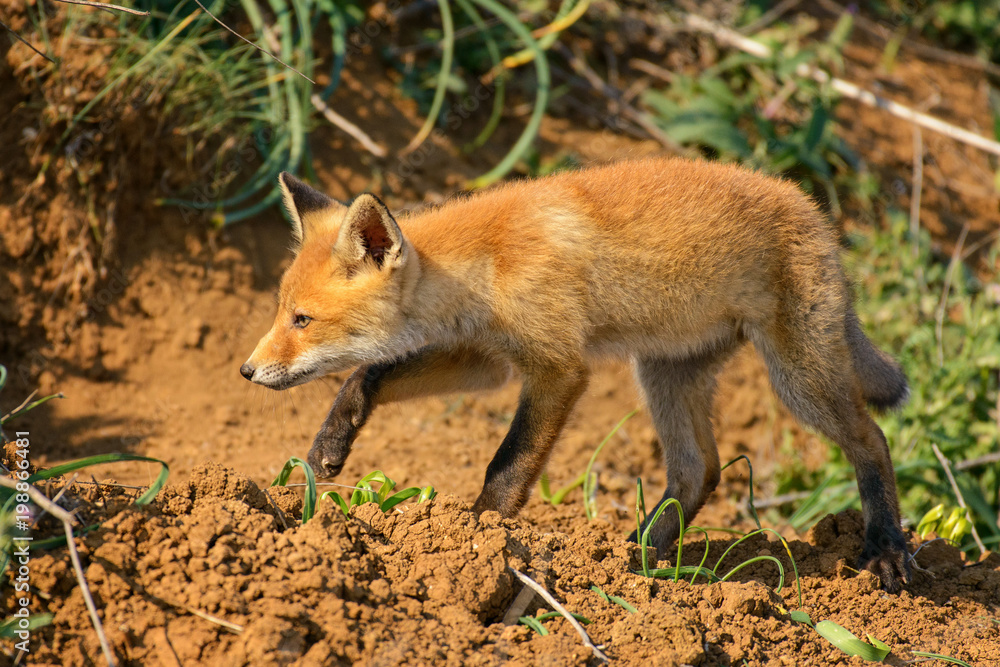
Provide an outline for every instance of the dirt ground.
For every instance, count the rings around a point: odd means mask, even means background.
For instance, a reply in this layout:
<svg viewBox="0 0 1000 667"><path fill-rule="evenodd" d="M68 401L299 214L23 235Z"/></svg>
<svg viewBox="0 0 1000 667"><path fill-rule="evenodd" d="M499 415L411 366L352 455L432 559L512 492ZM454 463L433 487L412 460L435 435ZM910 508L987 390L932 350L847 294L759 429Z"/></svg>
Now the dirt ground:
<svg viewBox="0 0 1000 667"><path fill-rule="evenodd" d="M755 565L714 586L647 579L637 574L638 549L623 538L634 525L635 478L643 478L648 498L658 498L665 482L649 417L640 412L616 434L599 458L598 518L587 522L578 490L556 508L534 496L516 521L469 510L516 407L517 382L495 394L442 397L379 409L364 430L338 482L349 483L378 468L403 486L433 485L441 495L425 505L405 503L386 515L366 504L345 518L327 502L311 522L300 526L301 497L287 488L262 491L290 456L304 457L343 377L335 377L277 394L247 383L237 371L272 321L276 283L289 259L289 228L276 212L218 231L153 204L160 172L175 154L148 157L142 138L150 127L143 117L124 118L108 139L120 163L108 165L102 202L114 202L114 248L88 243L93 203L79 197L71 165L60 161L39 184L43 138L31 134L42 108L66 91L42 85L27 75L31 52L16 46L0 52L0 107L13 110L0 125L0 360L11 372L2 407L7 411L32 390L65 395L18 420L17 427L31 433L32 461L38 467L114 450L161 458L171 466L170 486L147 508L128 503L159 471L154 464L126 463L92 471L123 486L75 484L69 495L83 516L101 526L80 540L86 574L118 660L129 665L520 664L594 664L594 658L564 619L546 620L547 637L510 621L550 608L537 597L525 595L509 568L528 573L570 609L592 621L586 632L617 664L782 665L860 664L787 615L800 604L790 572L780 593L774 565ZM953 655L975 665L1000 665L1000 556L971 564L955 549L936 542L920 550L915 583L897 597L880 592L873 577L852 570L861 547L861 517L848 512L824 520L791 545L801 575L802 607L815 620L832 619L863 638L867 632L893 646L889 664L908 664L914 650ZM768 497L787 433L805 465L821 465L824 443L792 421L771 393L757 357L747 352L726 368L716 403L716 430L723 462L745 453L753 460L757 499ZM433 144L422 167L407 181L373 180L371 160L335 130L324 127L312 136L319 185L340 199L372 187L394 208L438 201L489 165L492 155L461 153L462 137ZM858 33L848 49L845 77L974 130L992 127L983 73L902 55L893 73L876 72L881 45ZM946 253L965 223L972 243L1000 226L992 164L984 155L948 139L924 133L926 156L921 217ZM35 631L28 664L101 664L100 649L64 548L33 557L33 611L55 613L53 624ZM596 445L639 401L629 370L611 366L598 371L547 467L555 488L579 476ZM883 203L910 208L913 127L866 107L841 108L848 141L884 179ZM341 110L394 152L406 145L422 119L375 60L354 59L343 86L358 102ZM544 156L573 152L583 163L658 153L661 145L604 132L590 120L568 114L546 120L538 146ZM699 525L748 531L746 467L726 470L718 490L696 519ZM788 564L780 544L758 537L735 548L727 563L770 553ZM100 77L102 53L85 50L64 61L78 75ZM509 117L498 137L497 155L517 136L523 117ZM714 563L734 538L713 531L709 563ZM595 585L635 606L635 615L590 591ZM0 2L15 30L27 24L12 3ZM838 224L865 226L864 212L850 211ZM685 549L685 565L701 560L700 542ZM793 538L775 513L764 520ZM6 616L14 602L5 595L0 614Z"/></svg>

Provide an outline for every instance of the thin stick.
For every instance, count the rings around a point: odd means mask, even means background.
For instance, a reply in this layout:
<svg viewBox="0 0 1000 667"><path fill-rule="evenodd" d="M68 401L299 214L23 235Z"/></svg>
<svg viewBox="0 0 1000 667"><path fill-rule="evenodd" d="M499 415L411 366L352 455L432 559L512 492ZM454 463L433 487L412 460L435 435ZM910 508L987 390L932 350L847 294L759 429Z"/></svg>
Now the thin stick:
<svg viewBox="0 0 1000 667"><path fill-rule="evenodd" d="M959 504L966 512L966 518L969 522L971 526L971 532L978 547L983 554L987 551L976 529L972 518L964 499L951 470L949 463L935 443L932 443L932 448L936 456L943 467L952 488L957 498Z"/></svg>
<svg viewBox="0 0 1000 667"><path fill-rule="evenodd" d="M57 504L60 499L65 493L74 483L79 475L79 473L74 473L73 477L69 480L51 500L53 504ZM45 509L42 509L42 513L33 520L33 527L37 526L43 516L47 513Z"/></svg>
<svg viewBox="0 0 1000 667"><path fill-rule="evenodd" d="M128 485L111 482L99 482L95 479L92 481L78 481L77 484L100 486L106 486L127 489L143 490L149 487L144 486Z"/></svg>
<svg viewBox="0 0 1000 667"><path fill-rule="evenodd" d="M691 156L693 152L683 147L663 132L655 123L649 114L641 111L630 105L622 103L621 108L622 115L640 127L650 136L659 142L667 149L677 154ZM605 83L589 66L586 62L563 44L557 44L558 52L565 57L575 72L584 78L597 93L608 99L622 100L622 93Z"/></svg>
<svg viewBox="0 0 1000 667"><path fill-rule="evenodd" d="M801 0L783 0L763 14L755 21L741 28L739 32L743 34L752 34L758 32L772 23L799 4Z"/></svg>
<svg viewBox="0 0 1000 667"><path fill-rule="evenodd" d="M914 149L910 213L910 226L912 253L913 257L917 259L919 252L919 245L920 215L923 179L923 160L924 152L921 131L919 127L913 127L913 151Z"/></svg>
<svg viewBox="0 0 1000 667"><path fill-rule="evenodd" d="M367 491L368 490L361 487L331 482L316 482L315 486L319 487L324 486L330 486L343 488L347 489ZM292 483L284 485L286 488L301 487L306 487L310 485L306 483Z"/></svg>
<svg viewBox="0 0 1000 667"><path fill-rule="evenodd" d="M908 38L902 38L901 43L915 52L926 57L967 68L984 71L995 76L1000 76L1000 66L979 58L949 51L935 46L918 42ZM855 25L885 41L890 41L892 31L887 27L864 17L860 12L852 12ZM818 0L818 4L828 11L834 14L841 14L851 10L832 0Z"/></svg>
<svg viewBox="0 0 1000 667"><path fill-rule="evenodd" d="M271 503L277 512L278 518L286 531L289 527L285 517L284 513L281 509L275 502L269 492L266 486L263 490L265 495Z"/></svg>
<svg viewBox="0 0 1000 667"><path fill-rule="evenodd" d="M758 510L777 506L805 499L812 495L812 492L805 491L801 492L795 492L779 495L769 498L759 499L755 499L754 505ZM749 500L747 504L749 507Z"/></svg>
<svg viewBox="0 0 1000 667"><path fill-rule="evenodd" d="M228 26L217 17L202 4L201 0L195 0L196 4L212 18L216 22L232 34L249 45L272 58L286 68L298 74L314 85L317 83L314 80L307 76L297 69L286 63L279 58L277 56L244 37Z"/></svg>
<svg viewBox="0 0 1000 667"><path fill-rule="evenodd" d="M936 315L936 321L935 332L938 350L938 358L939 366L943 366L944 361L943 340L943 328L945 312L954 272L957 266L961 262L960 255L969 230L969 222L967 221L963 226L958 239L946 272L945 281Z"/></svg>
<svg viewBox="0 0 1000 667"><path fill-rule="evenodd" d="M18 40L26 45L36 53L55 65L55 61L22 37L5 23L0 20L0 25Z"/></svg>
<svg viewBox="0 0 1000 667"><path fill-rule="evenodd" d="M954 465L954 470L964 470L982 465L993 463L1000 462L1000 452L994 452L978 457L962 461Z"/></svg>
<svg viewBox="0 0 1000 667"><path fill-rule="evenodd" d="M796 72L801 76L809 77L821 83L827 83L838 93L872 107L882 109L892 115L993 154L1000 156L1000 142L994 141L929 115L877 95L854 84L831 76L827 72L803 63L797 67ZM684 14L684 21L689 28L713 35L719 41L761 58L769 58L772 54L771 49L765 45L743 36L735 31L696 15Z"/></svg>
<svg viewBox="0 0 1000 667"><path fill-rule="evenodd" d="M38 393L38 389L34 389L22 403L5 415L3 417L1 421L5 422L12 417L15 413L17 413L28 405L36 394Z"/></svg>
<svg viewBox="0 0 1000 667"><path fill-rule="evenodd" d="M330 108L317 93L313 93L310 99L314 107L324 115L327 120L359 142L364 148L377 157L384 158L388 154L387 149L374 142L363 130Z"/></svg>
<svg viewBox="0 0 1000 667"><path fill-rule="evenodd" d="M110 648L83 572L72 529L74 518L70 513L54 503L33 485L27 485L27 492L33 502L62 522L67 538L67 544L80 588L89 612L103 652L109 666L113 667L117 664ZM0 476L0 486L17 490L17 483L13 480Z"/></svg>
<svg viewBox="0 0 1000 667"><path fill-rule="evenodd" d="M139 16L149 16L149 11L142 11L117 5L110 4L85 0L55 0L68 4L82 5L99 8L109 12L119 11Z"/></svg>
<svg viewBox="0 0 1000 667"><path fill-rule="evenodd" d="M168 604L196 616L208 621L219 625L227 629L236 634L240 634L244 631L244 627L186 605L175 603L159 598Z"/></svg>
<svg viewBox="0 0 1000 667"><path fill-rule="evenodd" d="M520 581L525 585L533 589L567 620L580 636L584 644L591 649L594 655L603 662L607 663L611 661L591 640L582 626L563 605L556 600L546 589L526 575L513 568L509 568Z"/></svg>
<svg viewBox="0 0 1000 667"><path fill-rule="evenodd" d="M672 83L675 79L674 73L667 69L646 60L637 58L633 58L628 61L628 65L633 68L662 80L668 83Z"/></svg>

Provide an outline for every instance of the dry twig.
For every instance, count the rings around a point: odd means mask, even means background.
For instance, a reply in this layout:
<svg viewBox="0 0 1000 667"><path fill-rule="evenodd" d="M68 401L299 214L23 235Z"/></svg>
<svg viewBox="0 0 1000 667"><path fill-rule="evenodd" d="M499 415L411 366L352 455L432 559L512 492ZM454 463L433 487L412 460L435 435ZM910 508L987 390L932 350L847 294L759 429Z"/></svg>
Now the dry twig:
<svg viewBox="0 0 1000 667"><path fill-rule="evenodd" d="M1000 462L1000 452L993 452L982 456L962 461L954 465L954 470L964 470L982 465Z"/></svg>
<svg viewBox="0 0 1000 667"><path fill-rule="evenodd" d="M587 64L584 59L576 55L568 48L560 43L557 47L561 55L563 55L576 73L584 78L597 93L610 100L617 100L622 101L620 105L621 115L633 122L640 127L650 136L659 142L667 149L677 154L691 156L695 153L681 146L660 129L650 115L622 102L623 96L622 92L613 88L603 81Z"/></svg>
<svg viewBox="0 0 1000 667"><path fill-rule="evenodd" d="M947 306L947 302L954 273L961 261L962 249L970 228L968 220L963 226L953 251L952 256L946 271L945 280L936 315L935 333L936 337L939 366L943 366L944 361L943 340L943 324Z"/></svg>
<svg viewBox="0 0 1000 667"><path fill-rule="evenodd" d="M55 65L55 61L43 52L38 49L33 45L22 37L5 23L0 20L0 26L5 29L19 41L25 44L37 54Z"/></svg>
<svg viewBox="0 0 1000 667"><path fill-rule="evenodd" d="M901 43L908 49L928 58L971 69L984 71L994 76L1000 77L1000 66L977 57L958 53L906 38L901 38ZM853 12L853 20L856 26L886 41L892 40L892 29L866 18L858 12ZM832 0L818 0L818 4L831 13L838 15L848 12L848 8Z"/></svg>
<svg viewBox="0 0 1000 667"><path fill-rule="evenodd" d="M929 115L877 95L854 84L832 76L823 70L803 63L796 68L797 75L811 78L821 83L829 84L832 89L844 96L870 106L881 109L897 117L993 154L1000 156L1000 142L994 141ZM719 41L761 58L771 57L772 51L768 46L746 37L735 31L697 15L684 14L684 23L691 29L710 34Z"/></svg>
<svg viewBox="0 0 1000 667"><path fill-rule="evenodd" d="M217 17L199 0L195 0L196 4L212 18L217 23L229 32L241 40L254 48L270 57L286 68L296 73L311 83L315 85L315 81L297 69L286 63L274 54L244 37L231 28Z"/></svg>
<svg viewBox="0 0 1000 667"><path fill-rule="evenodd" d="M966 518L969 522L971 526L971 532L978 547L983 554L987 551L978 533L963 496L958 486L947 460L943 455L936 443L932 443L932 448L944 470L959 504L966 511Z"/></svg>
<svg viewBox="0 0 1000 667"><path fill-rule="evenodd" d="M526 575L513 568L509 568L518 579L525 585L531 588L543 598L570 623L580 636L583 642L593 653L600 660L606 663L610 662L609 658L592 642L582 626L563 605L556 600L546 589Z"/></svg>
<svg viewBox="0 0 1000 667"><path fill-rule="evenodd" d="M149 16L149 12L111 4L86 0L55 0L68 4L74 4L98 8L111 13L118 11L140 16Z"/></svg>
<svg viewBox="0 0 1000 667"><path fill-rule="evenodd" d="M765 28L778 19L784 14L799 5L802 0L783 0L763 14L755 21L741 28L739 32L743 34L753 34Z"/></svg>
<svg viewBox="0 0 1000 667"><path fill-rule="evenodd" d="M917 258L919 253L919 243L920 215L923 180L923 162L924 152L921 131L919 127L913 127L913 146L914 150L910 213L910 228L912 251L913 258Z"/></svg>
<svg viewBox="0 0 1000 667"><path fill-rule="evenodd" d="M108 665L114 667L117 663L112 653L95 605L85 578L84 573L76 546L72 528L74 517L68 512L53 502L32 485L27 485L27 492L34 503L62 522L67 539L67 544L76 576L104 655ZM4 477L0 477L0 486L17 490L17 484L14 480Z"/></svg>
<svg viewBox="0 0 1000 667"><path fill-rule="evenodd" d="M277 516L282 525L285 530L288 530L289 527L284 513L274 500L266 487L262 489L265 495L268 499L276 511L277 512Z"/></svg>
<svg viewBox="0 0 1000 667"><path fill-rule="evenodd" d="M360 128L333 110L319 95L314 93L310 99L314 107L325 116L327 120L359 142L364 148L377 157L384 158L388 153L386 149L375 142Z"/></svg>

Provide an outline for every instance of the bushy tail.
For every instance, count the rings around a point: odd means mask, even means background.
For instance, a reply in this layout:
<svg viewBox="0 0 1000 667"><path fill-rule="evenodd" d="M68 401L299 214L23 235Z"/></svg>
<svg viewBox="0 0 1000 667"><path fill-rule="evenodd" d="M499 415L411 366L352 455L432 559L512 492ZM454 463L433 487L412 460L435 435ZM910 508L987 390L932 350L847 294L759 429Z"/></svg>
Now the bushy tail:
<svg viewBox="0 0 1000 667"><path fill-rule="evenodd" d="M849 308L845 319L846 337L851 351L853 366L861 381L864 397L869 406L877 410L888 410L900 407L909 397L909 389L906 377L898 363L889 355L875 346L863 332L856 314L853 308Z"/></svg>

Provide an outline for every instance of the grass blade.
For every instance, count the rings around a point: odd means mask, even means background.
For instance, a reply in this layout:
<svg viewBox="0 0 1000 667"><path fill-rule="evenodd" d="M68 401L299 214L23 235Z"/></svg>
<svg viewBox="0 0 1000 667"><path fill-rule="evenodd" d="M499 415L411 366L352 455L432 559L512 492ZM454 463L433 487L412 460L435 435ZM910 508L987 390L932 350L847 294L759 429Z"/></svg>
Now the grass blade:
<svg viewBox="0 0 1000 667"><path fill-rule="evenodd" d="M41 480L50 479L91 466L124 461L144 461L158 463L162 466L161 472L150 487L133 502L138 505L145 505L152 501L165 484L169 475L169 468L166 462L155 458L125 453L109 453L84 458L49 468L29 476L26 481L31 484Z"/></svg>
<svg viewBox="0 0 1000 667"><path fill-rule="evenodd" d="M591 456L585 471L583 479L584 507L586 516L588 520L593 520L596 515L596 508L593 500L593 496L596 492L596 475L594 484L591 481L591 472L598 456L603 448L607 443L631 417L636 414L639 410L632 410L618 422L616 426L607 434L594 451Z"/></svg>
<svg viewBox="0 0 1000 667"><path fill-rule="evenodd" d="M308 463L297 457L290 457L270 486L285 486L287 483L293 469L296 467L302 468L306 478L305 496L304 498L301 523L304 524L314 516L317 497L317 490L314 472Z"/></svg>
<svg viewBox="0 0 1000 667"><path fill-rule="evenodd" d="M960 659L952 657L928 652L918 651L911 651L912 654L916 656L930 658L943 661L952 664L958 665L962 667L973 667L971 664Z"/></svg>
<svg viewBox="0 0 1000 667"><path fill-rule="evenodd" d="M724 470L738 461L742 459L746 461L749 469L749 480L748 484L749 494L749 508L758 530L762 528L754 503L753 469L750 459L745 455L741 455L725 464L720 470Z"/></svg>
<svg viewBox="0 0 1000 667"><path fill-rule="evenodd" d="M549 634L547 630L536 617L528 616L523 616L518 619L520 623L530 628L540 635L545 637Z"/></svg>
<svg viewBox="0 0 1000 667"><path fill-rule="evenodd" d="M430 111L419 131L402 151L404 156L415 150L426 140L437 121L443 104L452 68L455 41L454 36L454 24L448 0L437 0L443 26L442 62L438 75L435 92Z"/></svg>
<svg viewBox="0 0 1000 667"><path fill-rule="evenodd" d="M546 55L528 30L518 19L515 14L495 0L474 0L475 3L495 15L516 34L535 55L534 60L538 84L535 103L532 114L523 132L515 144L503 159L493 169L470 182L467 186L472 189L482 188L500 179L512 169L536 137L550 97L551 76Z"/></svg>
<svg viewBox="0 0 1000 667"><path fill-rule="evenodd" d="M811 627L816 627L808 613L801 610L794 610L790 612L790 619L796 622L805 624Z"/></svg>
<svg viewBox="0 0 1000 667"><path fill-rule="evenodd" d="M861 657L865 660L875 662L881 662L891 651L878 648L861 640L848 630L831 620L823 620L816 624L815 628L818 633L843 652L848 655Z"/></svg>

